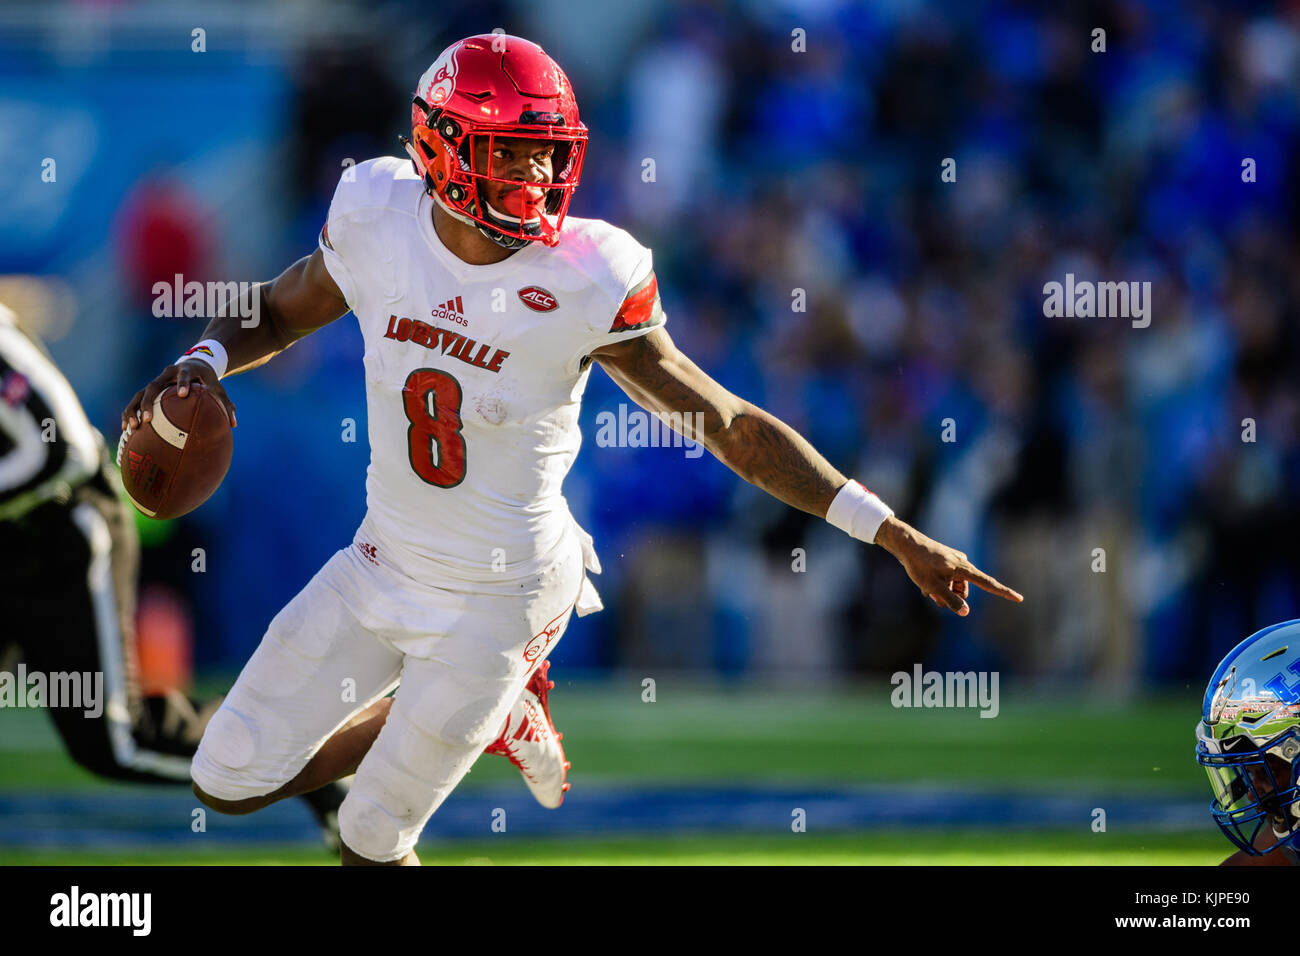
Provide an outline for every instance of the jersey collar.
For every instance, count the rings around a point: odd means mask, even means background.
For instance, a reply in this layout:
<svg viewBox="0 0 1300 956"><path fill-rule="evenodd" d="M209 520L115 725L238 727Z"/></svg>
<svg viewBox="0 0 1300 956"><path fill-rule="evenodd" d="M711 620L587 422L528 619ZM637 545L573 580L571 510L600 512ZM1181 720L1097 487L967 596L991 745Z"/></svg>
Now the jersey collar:
<svg viewBox="0 0 1300 956"><path fill-rule="evenodd" d="M537 247L544 245L540 241L532 242L526 247L499 262L487 264L473 264L465 262L449 250L436 233L432 217L433 201L427 192L421 191L416 214L419 230L434 256L447 270L463 280L476 281L489 281L506 276L534 260L541 252Z"/></svg>

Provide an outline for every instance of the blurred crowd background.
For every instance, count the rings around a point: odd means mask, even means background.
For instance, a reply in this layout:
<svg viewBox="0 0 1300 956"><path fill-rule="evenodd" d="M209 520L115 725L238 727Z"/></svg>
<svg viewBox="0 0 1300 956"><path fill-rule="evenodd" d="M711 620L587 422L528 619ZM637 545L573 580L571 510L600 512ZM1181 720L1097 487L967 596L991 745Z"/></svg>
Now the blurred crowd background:
<svg viewBox="0 0 1300 956"><path fill-rule="evenodd" d="M1199 685L1228 648L1259 627L1299 615L1300 381L1300 191L1300 4L1248 2L674 2L303 2L292 3L56 2L6 4L0 14L0 294L43 336L111 445L124 403L201 332L203 321L152 317L155 280L266 280L313 248L338 176L348 163L399 152L415 79L450 41L497 28L541 42L571 77L592 142L572 215L609 219L653 248L669 330L685 352L726 386L793 424L840 469L861 478L908 520L1028 596L1021 608L975 597L969 620L943 614L918 594L893 560L752 489L707 455L692 460L679 449L598 447L594 417L629 400L596 370L582 411L586 440L565 492L600 551L606 612L574 621L554 657L559 669L657 668L816 681L900 669L1001 669L1004 681L1081 683L1117 695L1163 685ZM365 416L360 335L350 317L303 341L265 368L226 383L239 410L235 462L220 492L195 514L164 525L143 520L141 641L192 643L198 669L236 671L272 616L353 533L364 512ZM1150 327L1119 318L1045 318L1043 285L1065 278L1152 282ZM56 159L55 181L41 177L44 157ZM941 179L945 159L955 160L956 182Z"/></svg>

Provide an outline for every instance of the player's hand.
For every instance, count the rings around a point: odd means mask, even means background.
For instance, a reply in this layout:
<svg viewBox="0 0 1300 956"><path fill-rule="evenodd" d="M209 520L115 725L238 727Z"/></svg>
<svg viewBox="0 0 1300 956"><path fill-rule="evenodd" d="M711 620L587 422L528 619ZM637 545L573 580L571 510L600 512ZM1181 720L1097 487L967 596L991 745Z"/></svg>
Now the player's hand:
<svg viewBox="0 0 1300 956"><path fill-rule="evenodd" d="M151 412L156 396L174 382L178 387L178 394L183 398L192 386L206 387L221 403L229 416L232 427L236 426L235 408L219 381L215 368L205 362L191 359L168 367L156 378L132 398L122 415L122 431L130 431L151 419Z"/></svg>
<svg viewBox="0 0 1300 956"><path fill-rule="evenodd" d="M931 539L891 515L881 526L876 535L875 543L882 546L898 559L913 582L938 606L949 608L960 616L966 616L970 611L965 599L969 596L969 584L973 583L985 591L1018 603L1023 601L1023 596L981 571L968 561L965 554Z"/></svg>

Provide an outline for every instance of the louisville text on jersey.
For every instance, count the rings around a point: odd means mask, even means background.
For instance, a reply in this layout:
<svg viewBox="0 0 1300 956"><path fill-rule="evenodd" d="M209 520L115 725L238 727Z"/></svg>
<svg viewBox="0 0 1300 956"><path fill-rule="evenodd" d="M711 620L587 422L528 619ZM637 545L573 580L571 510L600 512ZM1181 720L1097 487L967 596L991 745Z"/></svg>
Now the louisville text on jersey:
<svg viewBox="0 0 1300 956"><path fill-rule="evenodd" d="M609 332L620 332L636 328L647 328L657 326L665 322L665 317L662 310L658 293L656 277L652 271L649 276L628 294L617 313Z"/></svg>
<svg viewBox="0 0 1300 956"><path fill-rule="evenodd" d="M458 359L470 365L495 373L500 371L501 364L510 353L499 348L493 351L493 346L479 343L459 333L421 321L391 315L385 337L403 342L407 341Z"/></svg>

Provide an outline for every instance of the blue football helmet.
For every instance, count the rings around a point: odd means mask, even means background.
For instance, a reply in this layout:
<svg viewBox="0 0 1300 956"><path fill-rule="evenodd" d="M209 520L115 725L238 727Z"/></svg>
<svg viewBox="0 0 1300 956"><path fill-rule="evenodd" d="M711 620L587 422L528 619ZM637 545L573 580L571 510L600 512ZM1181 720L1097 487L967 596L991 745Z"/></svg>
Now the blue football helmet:
<svg viewBox="0 0 1300 956"><path fill-rule="evenodd" d="M1300 620L1291 620L1260 630L1233 649L1217 668L1204 694L1202 717L1197 726L1197 762L1207 770L1214 796L1210 809L1216 823L1232 843L1250 855L1263 855L1287 846L1292 854L1300 847L1300 663ZM1261 850L1255 844L1266 824L1270 825L1277 842Z"/></svg>

